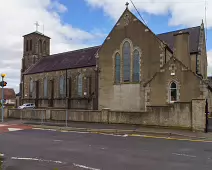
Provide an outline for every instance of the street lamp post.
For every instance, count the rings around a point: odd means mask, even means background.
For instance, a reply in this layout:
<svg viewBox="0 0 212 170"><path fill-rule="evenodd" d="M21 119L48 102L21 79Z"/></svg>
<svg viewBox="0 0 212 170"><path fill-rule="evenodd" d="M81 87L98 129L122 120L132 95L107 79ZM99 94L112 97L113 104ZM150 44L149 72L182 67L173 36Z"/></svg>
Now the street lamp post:
<svg viewBox="0 0 212 170"><path fill-rule="evenodd" d="M3 87L4 77L7 75L3 73L1 74L2 80L2 116L1 114L2 118L2 123L4 120L4 85Z"/></svg>

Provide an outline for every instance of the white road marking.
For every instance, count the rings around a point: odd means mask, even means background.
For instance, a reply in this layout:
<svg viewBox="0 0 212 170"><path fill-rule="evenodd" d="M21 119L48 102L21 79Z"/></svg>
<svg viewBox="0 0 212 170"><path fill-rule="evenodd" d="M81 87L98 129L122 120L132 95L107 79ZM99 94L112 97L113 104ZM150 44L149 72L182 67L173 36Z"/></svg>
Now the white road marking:
<svg viewBox="0 0 212 170"><path fill-rule="evenodd" d="M101 170L99 169L95 169L97 168L88 167L83 165L75 164L76 163L72 164L76 167L79 167L84 169L93 170Z"/></svg>
<svg viewBox="0 0 212 170"><path fill-rule="evenodd" d="M0 127L8 126L9 125L1 124L0 123Z"/></svg>
<svg viewBox="0 0 212 170"><path fill-rule="evenodd" d="M59 164L66 164L64 162L60 161L47 160L35 158L27 158L15 157L11 157L11 159L16 160L25 160L34 161L45 162L49 162L47 163L51 162Z"/></svg>
<svg viewBox="0 0 212 170"><path fill-rule="evenodd" d="M198 156L193 155L182 154L178 153L172 153L173 155L182 156L189 157L193 157L194 158Z"/></svg>
<svg viewBox="0 0 212 170"><path fill-rule="evenodd" d="M62 140L52 140L55 142L62 142Z"/></svg>
<svg viewBox="0 0 212 170"><path fill-rule="evenodd" d="M18 131L23 129L17 128L8 128L9 131Z"/></svg>
<svg viewBox="0 0 212 170"><path fill-rule="evenodd" d="M3 157L5 155L1 153L0 152L0 156Z"/></svg>

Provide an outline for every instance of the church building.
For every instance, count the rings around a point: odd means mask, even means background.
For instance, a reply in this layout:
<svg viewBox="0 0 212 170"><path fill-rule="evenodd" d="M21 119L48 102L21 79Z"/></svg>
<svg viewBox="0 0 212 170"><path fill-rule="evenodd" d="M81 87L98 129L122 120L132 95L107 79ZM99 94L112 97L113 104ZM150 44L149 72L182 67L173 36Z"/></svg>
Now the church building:
<svg viewBox="0 0 212 170"><path fill-rule="evenodd" d="M50 55L50 38L36 31L24 36L24 50L22 62L21 79L21 99L22 103L35 103L37 108L58 108L100 110L104 108L109 108L112 110L135 111L144 111L149 106L164 106L172 104L175 102L191 102L192 99L202 98L210 100L211 96L211 88L207 82L207 58L205 37L204 24L194 27L161 34L157 35L149 28L144 24L129 10L127 5L125 10L101 46L90 47L83 49Z"/></svg>

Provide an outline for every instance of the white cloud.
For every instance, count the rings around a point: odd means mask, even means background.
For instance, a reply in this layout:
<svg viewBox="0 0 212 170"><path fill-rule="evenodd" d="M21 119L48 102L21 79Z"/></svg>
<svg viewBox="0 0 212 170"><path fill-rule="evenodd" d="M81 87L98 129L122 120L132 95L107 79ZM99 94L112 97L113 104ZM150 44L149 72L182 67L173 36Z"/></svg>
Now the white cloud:
<svg viewBox="0 0 212 170"><path fill-rule="evenodd" d="M212 49L210 50L209 50L207 54L208 60L208 76L212 76Z"/></svg>
<svg viewBox="0 0 212 170"><path fill-rule="evenodd" d="M0 73L7 73L6 81L8 82L8 87L13 87L17 92L19 91L20 73L23 44L23 40L22 36L31 32L35 31L35 26L34 24L37 20L41 26L44 22L45 28L45 34L51 37L51 53L55 53L62 52L69 50L77 49L91 45L96 42L96 38L103 36L103 34L94 32L90 33L74 27L70 25L61 23L60 14L69 10L62 4L57 0L6 0L0 0L0 21L1 25L0 30L1 35L0 46L0 56L1 62ZM43 32L42 25L38 31ZM85 43L89 41L89 44Z"/></svg>
<svg viewBox="0 0 212 170"><path fill-rule="evenodd" d="M189 26L200 25L202 19L205 19L205 0L150 0L133 0L134 3L137 9L142 12L146 12L150 14L159 15L163 15L170 14L171 16L169 20L169 24L173 26L181 25L182 24L186 26ZM125 8L125 1L121 0L117 0L113 1L109 0L84 0L94 8L102 8L106 14L115 20L117 20L118 19ZM207 0L207 21L208 27L212 27L212 2L211 0ZM130 10L134 10L134 8L131 2L129 6Z"/></svg>
<svg viewBox="0 0 212 170"><path fill-rule="evenodd" d="M186 27L196 26L201 24L202 18L205 22L205 0L133 0L133 2L138 10L142 13L143 12L145 12L149 14L158 15L164 15L168 16L169 15L170 17L168 22L169 26L178 26L182 25ZM85 0L91 7L96 8L102 8L106 15L107 15L115 21L118 19L125 9L126 8L125 3L125 1L121 0L114 0L116 1L108 0ZM207 20L207 26L210 30L212 27L212 0L207 0L206 3L206 8L207 14L206 12ZM212 50L208 52L208 74L212 76ZM130 2L129 9L132 11L136 14L135 10L132 4ZM146 18L143 19L146 20Z"/></svg>

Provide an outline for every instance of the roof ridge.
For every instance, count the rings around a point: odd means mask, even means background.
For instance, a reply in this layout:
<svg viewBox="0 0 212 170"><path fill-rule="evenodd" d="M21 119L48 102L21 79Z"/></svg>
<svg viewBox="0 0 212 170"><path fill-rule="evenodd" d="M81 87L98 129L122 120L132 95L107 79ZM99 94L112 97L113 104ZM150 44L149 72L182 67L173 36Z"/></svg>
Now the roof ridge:
<svg viewBox="0 0 212 170"><path fill-rule="evenodd" d="M83 50L87 50L99 47L101 47L101 45L97 46L94 46L83 48L78 49L70 51L63 52L59 53L52 54L46 57L51 57L63 54L74 52L78 52Z"/></svg>
<svg viewBox="0 0 212 170"><path fill-rule="evenodd" d="M160 35L166 34L170 33L184 30L188 29L197 28L201 26L195 26L193 27L189 27L181 29L179 29L175 30L162 33L158 34L156 34L157 36Z"/></svg>

